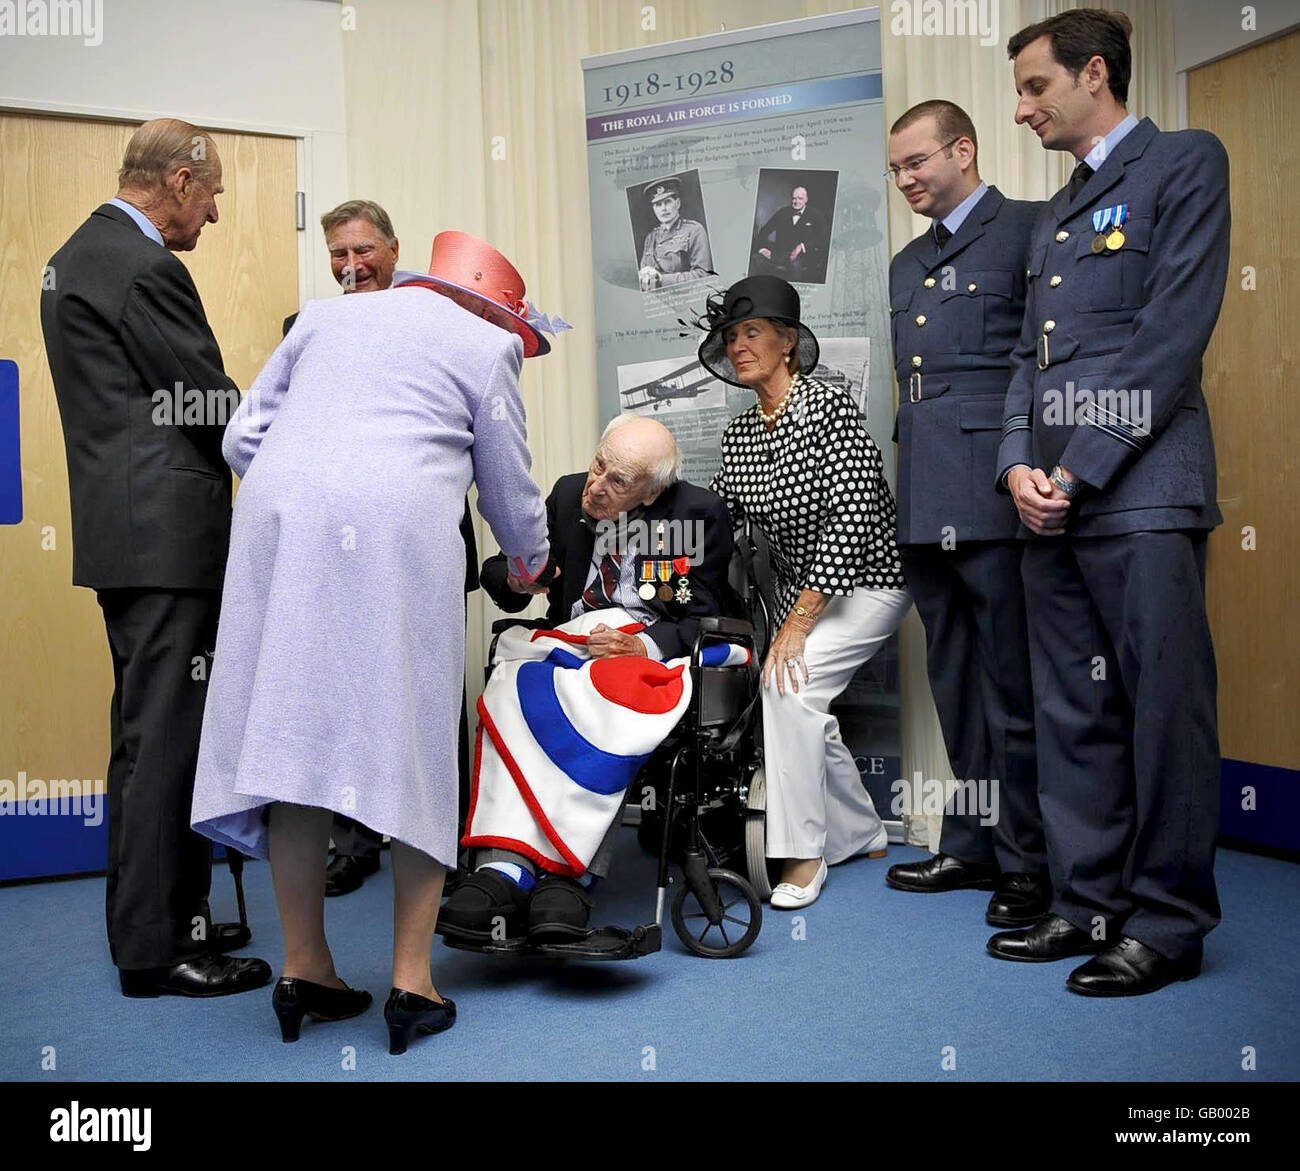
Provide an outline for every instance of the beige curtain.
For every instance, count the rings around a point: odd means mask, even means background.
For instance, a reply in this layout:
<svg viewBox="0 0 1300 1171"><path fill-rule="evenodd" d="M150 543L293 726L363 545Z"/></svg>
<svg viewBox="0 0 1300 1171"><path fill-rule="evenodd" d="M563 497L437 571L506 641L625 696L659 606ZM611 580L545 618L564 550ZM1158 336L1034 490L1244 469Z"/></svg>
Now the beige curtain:
<svg viewBox="0 0 1300 1171"><path fill-rule="evenodd" d="M545 310L562 314L576 329L559 337L550 356L527 362L523 382L536 481L546 488L560 475L586 466L597 439L594 302L592 289L582 56L861 7L831 0L496 0L358 0L353 28L344 20L349 172L353 196L377 199L389 209L402 242L402 266L426 268L432 236L450 226L488 237L516 263L528 282L530 296ZM1044 199L1064 183L1070 167L1060 155L1044 153L1026 129L1013 124L1015 95L1004 43L1015 30L1070 5L1056 0L1001 0L995 44L984 46L973 36L894 36L890 4L881 3L885 118L891 121L917 101L944 96L967 108L979 130L981 174L1012 197ZM1133 18L1135 60L1130 109L1172 129L1176 115L1171 0L1128 0L1118 5ZM913 611L903 629L903 770L929 778L951 776L925 674L923 630ZM470 601L467 665L471 692L477 694L494 608L480 593ZM893 252L926 226L899 198L889 210ZM912 819L912 840L937 846L938 819ZM492 540L479 520L481 549L488 552Z"/></svg>

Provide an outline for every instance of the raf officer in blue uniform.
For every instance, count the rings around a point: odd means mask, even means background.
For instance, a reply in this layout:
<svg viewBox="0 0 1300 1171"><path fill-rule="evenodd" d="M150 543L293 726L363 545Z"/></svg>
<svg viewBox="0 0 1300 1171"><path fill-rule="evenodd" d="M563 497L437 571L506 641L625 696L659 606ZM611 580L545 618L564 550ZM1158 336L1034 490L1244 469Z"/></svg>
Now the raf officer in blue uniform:
<svg viewBox="0 0 1300 1171"><path fill-rule="evenodd" d="M1069 975L1067 988L1092 996L1137 996L1199 973L1203 938L1221 918L1213 872L1219 785L1215 665L1204 595L1207 532L1220 522L1210 420L1201 387L1201 363L1225 294L1230 230L1228 159L1220 141L1199 129L1168 134L1127 114L1131 23L1123 14L1077 8L1026 28L1008 42L1019 100L1015 121L1029 125L1046 149L1068 151L1079 161L1068 187L1052 198L1032 237L1025 322L1007 402L997 473L1032 536L1023 560L1037 717L1041 798L1054 896L1052 912L1031 929L994 935L988 949L1002 959L1041 961L1097 953Z"/></svg>
<svg viewBox="0 0 1300 1171"><path fill-rule="evenodd" d="M890 130L888 172L914 212L929 217L932 227L901 250L890 266L891 325L900 400L896 438L899 444L898 537L904 570L927 634L930 680L955 780L996 789L996 817L987 825L969 788L957 790L945 813L938 854L925 862L893 866L886 880L895 889L927 893L966 889L994 889L985 918L995 927L1033 924L1050 906L1050 890L1038 797L1033 704L1021 567L1023 543L1015 507L993 484L1012 354L1021 331L1026 289L1025 262L1034 221L1044 204L1009 199L979 179L976 131L967 113L949 101L922 102L902 115Z"/></svg>
<svg viewBox="0 0 1300 1171"><path fill-rule="evenodd" d="M645 237L640 264L639 280L642 290L647 291L700 278L713 273L713 265L707 232L700 222L681 217L681 179L675 175L647 183L642 190L659 222Z"/></svg>

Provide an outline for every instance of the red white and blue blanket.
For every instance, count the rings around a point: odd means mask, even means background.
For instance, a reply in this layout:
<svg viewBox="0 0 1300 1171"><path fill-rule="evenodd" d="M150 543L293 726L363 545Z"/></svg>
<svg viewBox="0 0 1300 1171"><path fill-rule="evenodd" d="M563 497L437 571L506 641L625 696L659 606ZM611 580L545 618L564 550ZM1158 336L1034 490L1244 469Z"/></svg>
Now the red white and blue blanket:
<svg viewBox="0 0 1300 1171"><path fill-rule="evenodd" d="M601 623L633 635L645 629L620 608L589 612L550 631L513 627L498 637L491 676L480 699L472 798L463 844L472 847L494 847L522 854L548 873L582 877L621 806L624 793L644 762L675 726L691 701L692 683L687 657L664 661L637 656L589 658L586 634ZM744 648L718 644L704 650L706 666L743 665L750 657Z"/></svg>

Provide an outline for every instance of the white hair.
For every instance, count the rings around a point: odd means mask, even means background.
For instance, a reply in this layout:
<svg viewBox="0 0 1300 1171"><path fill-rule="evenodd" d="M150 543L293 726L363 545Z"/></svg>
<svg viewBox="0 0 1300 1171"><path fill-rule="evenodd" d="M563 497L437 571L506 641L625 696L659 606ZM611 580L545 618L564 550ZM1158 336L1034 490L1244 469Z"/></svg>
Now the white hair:
<svg viewBox="0 0 1300 1171"><path fill-rule="evenodd" d="M651 462L647 470L650 491L657 496L681 478L681 453L675 438L670 430L665 427L668 438L669 450L661 459ZM642 417L634 414L620 414L611 419L602 432L599 448L603 448L611 435L621 427Z"/></svg>

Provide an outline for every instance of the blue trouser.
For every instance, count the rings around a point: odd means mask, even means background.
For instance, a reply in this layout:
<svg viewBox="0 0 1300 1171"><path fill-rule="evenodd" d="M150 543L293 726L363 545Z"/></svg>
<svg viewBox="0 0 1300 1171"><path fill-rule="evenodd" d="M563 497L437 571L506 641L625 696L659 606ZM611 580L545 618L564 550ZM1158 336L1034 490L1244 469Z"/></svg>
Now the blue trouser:
<svg viewBox="0 0 1300 1171"><path fill-rule="evenodd" d="M1175 961L1199 960L1203 938L1221 919L1213 868L1219 813L1220 764L1217 731L1216 668L1204 597L1206 533L1168 530L1089 538L1062 537L1031 540L1022 560L1036 704L1040 794L1056 913L1085 931L1102 919L1108 940L1116 941L1121 931Z"/></svg>

